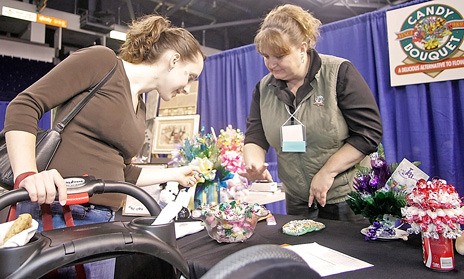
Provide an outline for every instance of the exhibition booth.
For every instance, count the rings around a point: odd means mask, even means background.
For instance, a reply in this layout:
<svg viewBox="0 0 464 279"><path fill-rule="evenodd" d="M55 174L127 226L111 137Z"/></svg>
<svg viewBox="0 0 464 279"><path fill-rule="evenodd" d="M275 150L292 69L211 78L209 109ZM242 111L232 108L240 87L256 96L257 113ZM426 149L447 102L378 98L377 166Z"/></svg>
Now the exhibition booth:
<svg viewBox="0 0 464 279"><path fill-rule="evenodd" d="M387 163L400 162L404 159L420 162L419 168L431 178L437 177L454 186L460 197L464 196L464 110L464 76L456 75L464 66L418 71L413 74L425 76L426 82L417 81L415 77L400 72L401 77L411 81L410 85L396 81L392 70L391 47L400 43L394 39L404 29L389 32L391 21L388 12L434 1L417 0L406 4L324 25L316 48L319 53L334 55L351 61L366 80L379 107L383 126L382 142ZM356 223L319 219L325 228L297 236L282 233L282 226L300 218L286 214L283 192L276 197L276 191L271 191L273 196L266 195L260 200L275 218L275 223L262 220L257 223L252 235L245 242L221 243L210 237L206 230L187 234L170 243L184 258L182 275L191 278L201 278L228 256L255 245L268 244L282 246L293 246L328 254L319 258L320 263L338 255L341 262L332 262L333 272L326 266L321 269L309 265L325 278L359 278L370 277L391 278L403 276L427 278L462 278L464 273L464 256L458 253L453 254L454 268L448 272L438 273L427 266L423 254L424 244L420 235L374 239L365 239L363 230L373 223L366 220ZM261 78L269 72L254 45L247 45L209 56L199 80L196 111L199 116L199 126L208 131L218 132L230 125L242 131L246 131L246 122L254 90ZM4 96L23 90L28 86L24 76L30 76L31 83L53 67L52 63L1 56L0 63L2 86L0 90ZM135 256L119 263L116 271L137 274L157 272L165 272L172 277L171 271L154 259L145 260ZM459 22L454 27L461 40L451 59L457 62L463 54L463 18L454 18L452 22ZM268 168L275 179L279 183L276 153L271 149L266 156ZM413 53L401 52L403 69L417 62L407 59ZM5 111L8 101L6 96L0 104L0 122L3 126ZM130 222L135 216L127 216L119 212L116 218L118 222ZM50 128L50 114L46 115L38 125L43 128ZM442 79L449 71L456 76L442 81ZM19 73L24 68L31 69L31 74ZM317 261L317 255L305 255L313 261ZM141 261L131 266L130 260ZM169 157L160 154L156 158ZM24 63L28 65L15 67ZM243 259L252 262L250 258Z"/></svg>

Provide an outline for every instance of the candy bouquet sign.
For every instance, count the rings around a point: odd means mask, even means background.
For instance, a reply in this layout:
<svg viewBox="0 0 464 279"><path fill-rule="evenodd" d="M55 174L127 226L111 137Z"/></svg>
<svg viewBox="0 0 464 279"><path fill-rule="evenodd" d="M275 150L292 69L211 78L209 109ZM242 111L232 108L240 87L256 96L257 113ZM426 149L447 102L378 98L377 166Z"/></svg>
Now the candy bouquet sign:
<svg viewBox="0 0 464 279"><path fill-rule="evenodd" d="M453 185L448 184L445 180L435 178L431 181L420 179L410 193L406 196L407 206L402 208L403 220L412 225L408 230L409 233L422 233L423 255L423 260L425 265L430 268L435 270L446 271L454 269L454 253L453 240L460 236L462 232L459 224L464 224L464 209L462 209L462 201Z"/></svg>

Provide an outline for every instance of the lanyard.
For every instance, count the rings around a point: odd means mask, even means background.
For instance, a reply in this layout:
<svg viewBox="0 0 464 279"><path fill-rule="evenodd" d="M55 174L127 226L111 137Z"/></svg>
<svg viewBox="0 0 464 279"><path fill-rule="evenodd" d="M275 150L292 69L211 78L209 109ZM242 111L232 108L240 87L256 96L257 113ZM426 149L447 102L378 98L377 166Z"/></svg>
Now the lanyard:
<svg viewBox="0 0 464 279"><path fill-rule="evenodd" d="M300 125L304 126L302 122L295 116L297 112L300 108L302 104L303 103L300 103L293 113L291 113L288 105L285 105L285 107L287 111L290 116L289 117L284 123L283 125L284 125L289 122L292 118L296 120Z"/></svg>
<svg viewBox="0 0 464 279"><path fill-rule="evenodd" d="M306 134L305 127L299 119L295 117L295 115L301 106L301 103L292 114L289 108L286 104L287 111L290 116L284 123L281 127L281 140L282 152L297 152L302 153L306 151ZM297 124L290 123L289 125L285 125L292 119L294 119L299 123Z"/></svg>

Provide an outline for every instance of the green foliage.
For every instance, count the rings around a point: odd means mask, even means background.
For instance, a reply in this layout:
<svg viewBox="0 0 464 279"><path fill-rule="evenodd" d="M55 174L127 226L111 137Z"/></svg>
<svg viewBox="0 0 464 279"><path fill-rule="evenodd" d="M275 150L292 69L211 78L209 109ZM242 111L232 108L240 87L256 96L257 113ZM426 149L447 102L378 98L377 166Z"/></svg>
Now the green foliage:
<svg viewBox="0 0 464 279"><path fill-rule="evenodd" d="M383 146L380 142L375 153L370 154L371 162L370 167L365 167L358 164L355 165L357 172L355 176L353 186L355 190L349 193L347 203L355 214L361 214L368 219L371 223L382 219L385 214L391 215L397 218L402 218L401 208L406 206L406 193L397 189L391 189L385 185L388 180L398 167L399 163L395 163L388 165L385 159L385 151ZM416 166L420 165L420 162L416 161L412 163Z"/></svg>
<svg viewBox="0 0 464 279"><path fill-rule="evenodd" d="M348 194L348 198L347 202L348 204L355 214L361 214L365 217L368 218L371 223L376 220L380 220L384 214L390 214L395 217L400 218L402 217L401 210L402 207L406 206L406 201L405 199L406 195L404 192L392 191L384 191L380 190L371 195L358 193L360 192L353 191Z"/></svg>

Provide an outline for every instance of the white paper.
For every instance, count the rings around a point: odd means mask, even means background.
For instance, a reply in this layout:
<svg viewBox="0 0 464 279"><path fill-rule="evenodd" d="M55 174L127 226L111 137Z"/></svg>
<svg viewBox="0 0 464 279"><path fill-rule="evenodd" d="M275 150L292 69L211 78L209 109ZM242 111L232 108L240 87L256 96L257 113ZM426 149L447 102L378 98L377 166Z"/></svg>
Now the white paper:
<svg viewBox="0 0 464 279"><path fill-rule="evenodd" d="M176 217L183 207L187 207L190 199L190 195L191 194L186 191L180 191L175 201L173 201L167 204L165 208L163 208L159 215L151 225L165 224L169 222Z"/></svg>
<svg viewBox="0 0 464 279"><path fill-rule="evenodd" d="M303 258L311 268L322 276L326 276L366 268L374 266L373 265L342 253L320 245L316 243L310 243L306 244L303 244L284 247L287 248L295 252Z"/></svg>
<svg viewBox="0 0 464 279"><path fill-rule="evenodd" d="M303 141L303 126L301 125L285 125L287 126L282 126L282 141Z"/></svg>
<svg viewBox="0 0 464 279"><path fill-rule="evenodd" d="M139 201L131 196L127 195L122 215L133 216L149 216L151 215L146 207ZM162 189L159 184L155 184L147 186L140 187L140 189L144 190L151 196L159 203L159 199L160 193ZM157 170L166 168L166 165L144 164L137 164L137 166L142 168L148 171Z"/></svg>
<svg viewBox="0 0 464 279"><path fill-rule="evenodd" d="M195 221L191 222L175 222L175 229L176 239L178 239L184 236L198 232L204 229L205 228L202 221Z"/></svg>
<svg viewBox="0 0 464 279"><path fill-rule="evenodd" d="M38 223L36 220L32 219L32 226L29 228L15 235L8 240L4 243L3 241L7 233L11 227L15 221L11 221L6 223L0 224L0 248L14 247L23 246L33 237L38 228Z"/></svg>
<svg viewBox="0 0 464 279"><path fill-rule="evenodd" d="M276 182L253 182L251 185L250 189L251 191L264 192L274 192L278 190L278 187Z"/></svg>
<svg viewBox="0 0 464 279"><path fill-rule="evenodd" d="M428 175L412 163L406 159L403 159L391 176L386 183L386 185L393 189L402 190L409 194L415 186L418 180L422 179L426 180L430 177Z"/></svg>

